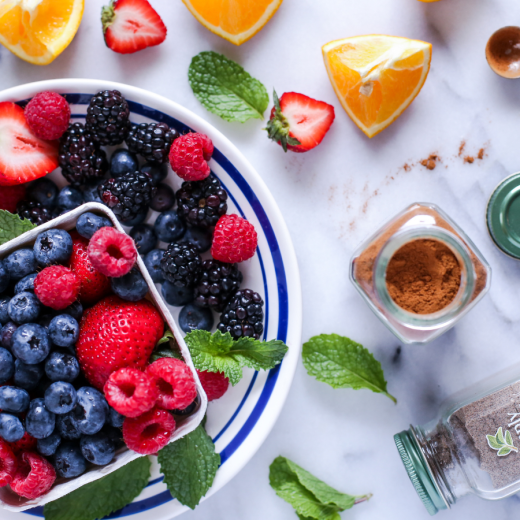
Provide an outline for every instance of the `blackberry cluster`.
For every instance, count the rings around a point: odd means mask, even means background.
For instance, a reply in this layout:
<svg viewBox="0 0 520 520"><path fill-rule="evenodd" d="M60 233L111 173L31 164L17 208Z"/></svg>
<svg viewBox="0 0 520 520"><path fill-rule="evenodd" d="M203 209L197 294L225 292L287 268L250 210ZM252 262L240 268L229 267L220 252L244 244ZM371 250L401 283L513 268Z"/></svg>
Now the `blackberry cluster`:
<svg viewBox="0 0 520 520"><path fill-rule="evenodd" d="M201 257L193 247L187 244L171 243L161 259L161 268L165 279L178 287L192 287L196 285L199 280L201 275L202 263Z"/></svg>
<svg viewBox="0 0 520 520"><path fill-rule="evenodd" d="M160 164L168 161L168 155L173 141L178 137L178 133L174 130L169 128L167 124L163 123L142 123L131 128L126 141L129 150L134 153L141 155L147 162Z"/></svg>
<svg viewBox="0 0 520 520"><path fill-rule="evenodd" d="M85 128L83 124L79 123L73 123L65 133L60 140L59 157L59 164L62 169L62 173L69 183L76 186L88 183L94 181L103 177L108 168L108 163L105 151L101 150L91 134Z"/></svg>
<svg viewBox="0 0 520 520"><path fill-rule="evenodd" d="M151 177L145 173L136 172L134 173L128 173L120 177L111 179L99 185L97 189L100 197L104 204L111 208L121 222L127 222L132 220L147 209L154 194L156 189L153 185Z"/></svg>
<svg viewBox="0 0 520 520"><path fill-rule="evenodd" d="M187 220L191 225L208 228L213 227L217 224L219 218L227 212L227 193L222 187L219 180L216 177L210 176L202 181L192 181L184 182L176 194L178 205L178 214Z"/></svg>
<svg viewBox="0 0 520 520"><path fill-rule="evenodd" d="M229 332L234 339L242 337L252 337L258 340L263 332L264 328L263 323L264 319L263 300L259 294L249 289L244 289L238 291L229 302L221 315L217 328L223 333Z"/></svg>
<svg viewBox="0 0 520 520"><path fill-rule="evenodd" d="M93 136L96 141L102 145L115 145L120 144L127 138L131 125L129 118L130 112L128 103L119 91L115 90L106 90L99 92L91 98L87 111L86 118L86 128Z"/></svg>
<svg viewBox="0 0 520 520"><path fill-rule="evenodd" d="M17 208L17 212L21 219L27 219L37 226L47 222L53 218L51 211L47 208L43 207L41 203L35 201L29 200L23 200L18 203Z"/></svg>
<svg viewBox="0 0 520 520"><path fill-rule="evenodd" d="M236 264L226 264L213 259L203 261L202 266L201 278L195 289L195 298L194 302L201 307L208 307L218 312L222 312L227 303L235 292L239 289L243 276Z"/></svg>

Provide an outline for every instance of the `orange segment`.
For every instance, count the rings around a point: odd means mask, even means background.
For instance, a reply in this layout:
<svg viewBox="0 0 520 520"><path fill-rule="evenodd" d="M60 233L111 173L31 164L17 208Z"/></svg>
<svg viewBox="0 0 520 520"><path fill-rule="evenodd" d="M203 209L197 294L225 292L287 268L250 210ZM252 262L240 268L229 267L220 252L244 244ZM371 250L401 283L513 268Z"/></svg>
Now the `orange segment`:
<svg viewBox="0 0 520 520"><path fill-rule="evenodd" d="M209 30L236 45L240 45L258 33L275 13L280 6L283 0L183 0L183 2L197 20Z"/></svg>
<svg viewBox="0 0 520 520"><path fill-rule="evenodd" d="M77 32L83 14L84 0L0 0L0 43L6 47L17 56L33 64L44 65L53 61L69 44Z"/></svg>
<svg viewBox="0 0 520 520"><path fill-rule="evenodd" d="M322 49L325 63L332 85L343 107L354 122L368 137L372 137L386 128L402 114L421 90L429 71L431 58L431 44L425 42L403 38L378 35L369 35L334 41L324 45Z"/></svg>

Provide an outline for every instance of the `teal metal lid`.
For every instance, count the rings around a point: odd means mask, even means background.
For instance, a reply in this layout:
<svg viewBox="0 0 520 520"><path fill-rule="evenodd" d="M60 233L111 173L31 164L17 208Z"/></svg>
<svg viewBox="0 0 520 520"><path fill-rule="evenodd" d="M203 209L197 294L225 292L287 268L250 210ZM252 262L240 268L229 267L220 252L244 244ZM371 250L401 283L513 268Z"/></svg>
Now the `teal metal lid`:
<svg viewBox="0 0 520 520"><path fill-rule="evenodd" d="M497 186L490 198L487 209L487 223L490 235L497 246L505 253L517 259L520 259L520 173L516 173L508 177Z"/></svg>
<svg viewBox="0 0 520 520"><path fill-rule="evenodd" d="M395 435L394 440L408 475L415 489L430 515L435 515L440 509L447 509L447 505L442 496L431 475L426 461L412 431L408 430Z"/></svg>

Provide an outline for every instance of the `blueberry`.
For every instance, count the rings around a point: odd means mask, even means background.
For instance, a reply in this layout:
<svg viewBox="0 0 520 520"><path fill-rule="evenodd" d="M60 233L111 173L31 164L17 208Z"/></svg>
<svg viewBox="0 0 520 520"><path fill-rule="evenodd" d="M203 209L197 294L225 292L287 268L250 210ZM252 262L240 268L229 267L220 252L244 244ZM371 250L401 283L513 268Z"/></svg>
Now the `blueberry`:
<svg viewBox="0 0 520 520"><path fill-rule="evenodd" d="M72 413L76 414L78 421L78 428L82 434L88 435L92 435L101 430L105 423L109 412L107 402L102 393L95 389L90 387L82 387L77 392L78 403L75 409Z"/></svg>
<svg viewBox="0 0 520 520"><path fill-rule="evenodd" d="M118 296L124 300L135 302L144 298L148 291L148 285L139 271L135 267L127 274L121 277L115 278L111 278L111 287L113 292Z"/></svg>
<svg viewBox="0 0 520 520"><path fill-rule="evenodd" d="M41 178L29 184L26 193L28 199L38 202L45 208L52 208L56 205L58 193L58 188L54 182L47 178Z"/></svg>
<svg viewBox="0 0 520 520"><path fill-rule="evenodd" d="M31 249L20 249L7 256L4 260L4 265L10 275L11 282L16 282L29 274L36 271L37 266L33 250Z"/></svg>
<svg viewBox="0 0 520 520"><path fill-rule="evenodd" d="M37 387L44 374L44 369L43 364L38 364L28 365L17 359L14 363L14 374L13 381L16 386L28 390L32 390Z"/></svg>
<svg viewBox="0 0 520 520"><path fill-rule="evenodd" d="M74 345L78 339L79 335L79 326L77 320L71 316L66 314L62 314L53 318L49 326L49 337L54 344L63 347L70 347Z"/></svg>
<svg viewBox="0 0 520 520"><path fill-rule="evenodd" d="M73 382L78 377L80 370L78 360L73 355L55 351L49 356L45 364L45 372L48 378L52 381L56 381Z"/></svg>
<svg viewBox="0 0 520 520"><path fill-rule="evenodd" d="M78 219L76 223L76 229L79 234L84 237L88 239L92 238L95 232L104 227L112 227L112 222L108 218L100 216L90 212L88 212L81 215Z"/></svg>
<svg viewBox="0 0 520 520"><path fill-rule="evenodd" d="M107 434L114 444L117 450L121 447L126 446L123 438L122 431L120 428L113 427L106 424L102 431Z"/></svg>
<svg viewBox="0 0 520 520"><path fill-rule="evenodd" d="M77 300L61 311L59 311L63 314L67 314L74 318L78 323L81 319L83 314L83 307L79 300Z"/></svg>
<svg viewBox="0 0 520 520"><path fill-rule="evenodd" d="M154 224L154 231L159 240L169 243L180 239L186 231L186 222L178 216L177 212L170 210L160 214Z"/></svg>
<svg viewBox="0 0 520 520"><path fill-rule="evenodd" d="M147 173L151 176L153 185L156 186L160 183L167 177L168 171L166 164L157 165L146 163L141 167L140 172Z"/></svg>
<svg viewBox="0 0 520 520"><path fill-rule="evenodd" d="M0 324L4 325L8 323L10 320L8 310L8 306L11 299L10 297L4 297L0 298Z"/></svg>
<svg viewBox="0 0 520 520"><path fill-rule="evenodd" d="M82 454L79 445L76 443L67 441L60 444L56 451L54 461L54 465L57 475L61 477L68 478L77 477L86 471L86 461Z"/></svg>
<svg viewBox="0 0 520 520"><path fill-rule="evenodd" d="M133 227L129 234L134 240L139 254L145 255L151 251L156 247L157 242L157 238L152 227L147 224L140 224Z"/></svg>
<svg viewBox="0 0 520 520"><path fill-rule="evenodd" d="M137 215L134 219L127 221L123 222L124 226L131 227L141 224L145 221L148 215L149 209L145 208L142 212Z"/></svg>
<svg viewBox="0 0 520 520"><path fill-rule="evenodd" d="M77 400L77 393L73 386L69 383L60 381L51 384L45 392L45 404L48 410L59 415L68 413L76 406Z"/></svg>
<svg viewBox="0 0 520 520"><path fill-rule="evenodd" d="M43 398L37 398L30 401L29 410L26 416L25 423L27 432L35 438L38 439L42 439L47 437L53 433L56 422L55 414L48 410L46 406Z"/></svg>
<svg viewBox="0 0 520 520"><path fill-rule="evenodd" d="M187 231L181 240L179 240L179 243L185 243L190 245L195 248L197 252L202 253L206 252L210 249L212 244L213 236L212 232L209 230L197 227L188 227Z"/></svg>
<svg viewBox="0 0 520 520"><path fill-rule="evenodd" d="M193 288L183 287L178 287L168 281L164 281L162 285L161 290L163 296L167 303L173 306L183 306L187 304L192 302L195 298L195 292Z"/></svg>
<svg viewBox="0 0 520 520"><path fill-rule="evenodd" d="M5 441L10 442L15 442L21 439L25 435L25 430L19 418L15 416L5 413L0 413L0 435Z"/></svg>
<svg viewBox="0 0 520 520"><path fill-rule="evenodd" d="M34 256L39 266L44 267L54 264L65 264L70 258L72 251L72 239L70 235L67 231L60 229L51 229L38 235L34 244Z"/></svg>
<svg viewBox="0 0 520 520"><path fill-rule="evenodd" d="M214 321L213 314L211 310L207 308L202 308L193 304L189 304L182 308L179 314L179 325L182 330L187 333L197 329L211 331Z"/></svg>
<svg viewBox="0 0 520 520"><path fill-rule="evenodd" d="M44 315L40 315L39 319L38 319L37 323L42 326L48 330L49 327L52 320L56 316L53 314L46 314Z"/></svg>
<svg viewBox="0 0 520 520"><path fill-rule="evenodd" d="M157 190L150 203L150 209L163 213L162 212L170 210L174 206L175 202L175 196L174 192L171 187L162 183L157 186Z"/></svg>
<svg viewBox="0 0 520 520"><path fill-rule="evenodd" d="M103 204L98 192L97 186L106 180L102 179L96 183L91 185L87 185L82 188L83 196L85 203L91 202L95 202Z"/></svg>
<svg viewBox="0 0 520 520"><path fill-rule="evenodd" d="M30 291L34 292L34 281L38 273L31 273L20 280L16 284L14 288L14 293L17 294L26 291Z"/></svg>
<svg viewBox="0 0 520 520"><path fill-rule="evenodd" d="M30 398L29 394L26 390L12 386L2 386L0 389L0 409L5 412L16 413L20 413L26 411L29 406Z"/></svg>
<svg viewBox="0 0 520 520"><path fill-rule="evenodd" d="M8 313L11 320L17 324L21 324L33 322L38 318L41 306L39 301L35 294L29 291L25 291L15 295L10 301L8 307Z"/></svg>
<svg viewBox="0 0 520 520"><path fill-rule="evenodd" d="M62 440L58 433L54 432L49 436L43 439L39 439L37 442L37 449L39 453L45 456L49 457L55 454L58 447L61 444Z"/></svg>
<svg viewBox="0 0 520 520"><path fill-rule="evenodd" d="M9 285L10 281L10 274L2 260L0 260L0 293L1 293L7 289Z"/></svg>
<svg viewBox="0 0 520 520"><path fill-rule="evenodd" d="M36 324L29 323L21 326L14 332L12 339L12 352L16 358L27 364L37 364L46 359L50 351L50 342L47 331L44 327Z"/></svg>
<svg viewBox="0 0 520 520"><path fill-rule="evenodd" d="M116 178L121 176L127 173L133 173L139 170L139 166L138 161L136 155L132 153L126 149L117 149L112 155L110 161L110 170L112 177Z"/></svg>
<svg viewBox="0 0 520 520"><path fill-rule="evenodd" d="M116 448L114 442L110 436L103 431L101 431L93 435L86 435L81 437L80 444L81 451L86 460L96 465L105 465L112 461L115 454Z"/></svg>
<svg viewBox="0 0 520 520"><path fill-rule="evenodd" d="M66 414L62 415L58 415L56 419L56 428L59 434L62 438L70 440L77 439L81 438L81 432L78 424L79 420L78 417L81 417L81 408L79 414L76 414L77 405L72 411Z"/></svg>
<svg viewBox="0 0 520 520"><path fill-rule="evenodd" d="M9 351L4 348L0 348L0 384L3 384L8 381L12 378L15 371L15 365L13 357ZM1 405L0 409L4 409Z"/></svg>
<svg viewBox="0 0 520 520"><path fill-rule="evenodd" d="M164 281L163 273L161 267L160 263L165 251L161 249L154 249L145 255L144 259L144 263L152 279L156 283L160 283Z"/></svg>
<svg viewBox="0 0 520 520"><path fill-rule="evenodd" d="M112 427L121 428L125 419L125 416L124 416L109 406L109 413L107 416L107 420L108 424L112 426Z"/></svg>
<svg viewBox="0 0 520 520"><path fill-rule="evenodd" d="M11 351L12 345L12 337L14 333L18 327L14 322L8 322L2 329L0 335L0 347L4 348Z"/></svg>
<svg viewBox="0 0 520 520"><path fill-rule="evenodd" d="M83 195L79 190L73 187L69 186L64 186L59 193L57 199L57 204L60 209L69 210L74 209L84 203Z"/></svg>

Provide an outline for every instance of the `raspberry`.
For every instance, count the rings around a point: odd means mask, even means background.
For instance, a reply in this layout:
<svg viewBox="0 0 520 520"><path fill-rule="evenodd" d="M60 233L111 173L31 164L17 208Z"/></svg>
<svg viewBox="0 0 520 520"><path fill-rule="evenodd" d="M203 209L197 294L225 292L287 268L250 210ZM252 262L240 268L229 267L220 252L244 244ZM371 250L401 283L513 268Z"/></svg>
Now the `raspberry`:
<svg viewBox="0 0 520 520"><path fill-rule="evenodd" d="M13 452L9 444L2 439L0 439L0 487L3 487L11 483L16 473L17 468L18 464L16 457Z"/></svg>
<svg viewBox="0 0 520 520"><path fill-rule="evenodd" d="M27 452L22 455L20 464L16 473L11 483L11 489L20 496L30 499L34 499L48 492L52 486L56 478L56 474L52 465L43 457L35 453Z"/></svg>
<svg viewBox="0 0 520 520"><path fill-rule="evenodd" d="M176 427L175 420L169 412L155 408L136 418L126 418L123 425L123 438L128 448L140 454L147 455L155 453L166 445L169 441Z"/></svg>
<svg viewBox="0 0 520 520"><path fill-rule="evenodd" d="M228 389L229 385L229 379L221 372L197 371L200 382L207 396L209 402L218 399L224 395Z"/></svg>
<svg viewBox="0 0 520 520"><path fill-rule="evenodd" d="M232 215L223 215L218 221L215 229L211 252L213 258L222 262L231 263L238 263L249 259L254 256L257 246L257 234L252 224L246 220L234 214Z"/></svg>
<svg viewBox="0 0 520 520"><path fill-rule="evenodd" d="M136 417L150 410L154 407L159 392L152 378L139 370L132 368L122 368L111 374L108 379L104 387L105 396L109 404L119 413L127 417Z"/></svg>
<svg viewBox="0 0 520 520"><path fill-rule="evenodd" d="M18 456L25 452L31 451L35 451L37 446L37 440L26 432L25 432L24 436L19 440L15 442L9 443L9 445L14 454Z"/></svg>
<svg viewBox="0 0 520 520"><path fill-rule="evenodd" d="M208 177L210 173L210 168L207 162L211 159L214 148L213 144L209 137L204 134L198 133L189 133L175 139L170 149L169 158L170 164L174 172L180 177L186 181L199 181Z"/></svg>
<svg viewBox="0 0 520 520"><path fill-rule="evenodd" d="M130 272L136 261L137 257L137 251L133 239L124 233L120 232L113 228L109 227L103 227L94 233L90 241L87 252L90 260L95 269L106 276L115 277L120 277Z"/></svg>
<svg viewBox="0 0 520 520"><path fill-rule="evenodd" d="M55 310L59 310L64 309L73 303L78 297L80 289L80 282L76 275L68 268L58 265L44 268L37 276L34 281L34 290L36 295L42 304Z"/></svg>
<svg viewBox="0 0 520 520"><path fill-rule="evenodd" d="M30 100L25 109L25 117L28 125L35 136L44 140L55 140L60 138L68 128L71 112L70 107L64 97L54 92L45 91L38 94Z"/></svg>
<svg viewBox="0 0 520 520"><path fill-rule="evenodd" d="M177 409L182 410L191 404L197 396L196 384L192 374L189 368L183 361L172 358L162 358L147 366L146 373L155 379L159 394L157 401L157 406L169 410Z"/></svg>
<svg viewBox="0 0 520 520"><path fill-rule="evenodd" d="M3 186L0 190L0 209L8 211L11 213L15 213L17 208L17 204L24 199L26 192L26 186L24 183L19 185L11 186Z"/></svg>

